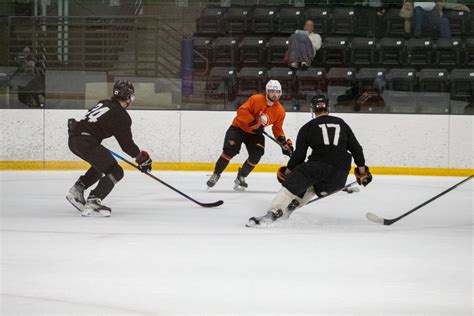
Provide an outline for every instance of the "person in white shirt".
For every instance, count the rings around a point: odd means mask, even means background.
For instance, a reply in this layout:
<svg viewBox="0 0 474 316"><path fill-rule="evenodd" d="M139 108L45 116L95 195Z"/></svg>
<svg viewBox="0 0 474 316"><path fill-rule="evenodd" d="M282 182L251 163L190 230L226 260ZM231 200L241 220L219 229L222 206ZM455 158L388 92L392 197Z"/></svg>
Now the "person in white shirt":
<svg viewBox="0 0 474 316"><path fill-rule="evenodd" d="M304 26L304 30L308 32L310 40L311 40L313 46L314 52L314 56L316 55L316 51L320 49L322 45L322 39L320 35L316 33L314 33L314 21L308 18L305 22Z"/></svg>
<svg viewBox="0 0 474 316"><path fill-rule="evenodd" d="M291 68L297 69L299 67L304 70L308 68L315 56L317 51L321 48L322 44L322 40L320 35L314 32L314 23L312 19L307 19L304 25L303 30L296 30L294 35L290 36L289 42L288 61ZM308 38L310 43L312 47L308 47Z"/></svg>

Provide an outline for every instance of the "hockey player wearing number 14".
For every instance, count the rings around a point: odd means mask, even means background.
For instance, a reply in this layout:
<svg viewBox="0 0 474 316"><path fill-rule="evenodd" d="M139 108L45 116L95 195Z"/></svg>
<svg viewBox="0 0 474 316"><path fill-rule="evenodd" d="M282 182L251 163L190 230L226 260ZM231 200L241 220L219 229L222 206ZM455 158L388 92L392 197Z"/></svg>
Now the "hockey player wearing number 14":
<svg viewBox="0 0 474 316"><path fill-rule="evenodd" d="M84 118L78 122L73 119L69 119L68 124L69 139L68 144L71 151L76 155L91 165L87 172L78 179L66 197L69 202L81 212L83 216L96 216L109 217L112 209L100 203L112 190L117 182L123 178L124 174L123 170L118 164L108 149L101 145L102 140L114 136L124 152L134 158L142 172L149 172L152 167L152 161L147 152L139 149L133 140L131 129L132 120L126 109L134 99L134 86L130 81L120 80L114 83L112 99L101 101L87 112ZM97 186L91 191L86 202L83 192L97 182Z"/></svg>
<svg viewBox="0 0 474 316"><path fill-rule="evenodd" d="M307 123L299 130L296 143L296 148L287 165L278 169L277 178L282 184L282 188L273 200L267 213L263 216L249 218L248 227L271 223L281 218L286 220L295 209L304 205L315 195L321 197L344 188L351 166L352 157L357 166L355 172L357 182L365 186L373 179L366 165L363 150L348 124L340 118L329 115L329 106L327 98L323 95L316 95L311 101L311 110L317 116ZM313 150L305 163L307 152L309 147Z"/></svg>

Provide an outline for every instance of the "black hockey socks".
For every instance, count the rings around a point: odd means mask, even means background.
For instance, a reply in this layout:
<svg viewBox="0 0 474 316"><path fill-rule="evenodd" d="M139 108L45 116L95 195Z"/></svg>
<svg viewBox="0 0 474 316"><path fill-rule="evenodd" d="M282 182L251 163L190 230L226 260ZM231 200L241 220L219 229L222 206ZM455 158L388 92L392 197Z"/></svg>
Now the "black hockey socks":
<svg viewBox="0 0 474 316"><path fill-rule="evenodd" d="M247 159L242 166L239 173L240 176L247 177L255 167L257 165L250 163Z"/></svg>
<svg viewBox="0 0 474 316"><path fill-rule="evenodd" d="M231 158L233 158L227 155L226 155L223 153L219 158L217 162L216 163L214 173L219 175L225 170L229 163Z"/></svg>
<svg viewBox="0 0 474 316"><path fill-rule="evenodd" d="M90 192L89 196L93 196L102 200L111 192L116 183L120 181L123 177L124 173L122 168L117 164L110 168L106 174L100 179L98 184L96 188Z"/></svg>
<svg viewBox="0 0 474 316"><path fill-rule="evenodd" d="M90 187L98 181L102 177L102 173L94 168L92 167L90 167L84 175L80 177L78 181L82 182L84 185L86 189Z"/></svg>

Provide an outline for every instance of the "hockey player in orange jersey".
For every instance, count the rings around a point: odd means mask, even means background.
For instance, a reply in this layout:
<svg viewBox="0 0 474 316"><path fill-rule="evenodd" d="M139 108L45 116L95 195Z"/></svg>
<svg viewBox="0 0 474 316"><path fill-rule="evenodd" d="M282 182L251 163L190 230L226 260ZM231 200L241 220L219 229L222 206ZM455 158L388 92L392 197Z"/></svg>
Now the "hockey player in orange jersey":
<svg viewBox="0 0 474 316"><path fill-rule="evenodd" d="M280 99L282 92L281 84L276 80L269 80L266 86L266 93L253 95L243 104L238 108L236 116L226 133L223 147L223 151L216 163L213 174L207 182L209 189L215 185L232 158L237 155L240 151L243 142L246 146L249 156L238 171L237 177L234 182L235 184L234 189L238 191L244 191L248 186L245 179L259 162L264 153L265 141L263 134L264 128L271 125L273 134L282 147L283 154L290 155L293 151L293 147L290 139L286 139L283 128L283 124L286 114L284 108L278 100Z"/></svg>

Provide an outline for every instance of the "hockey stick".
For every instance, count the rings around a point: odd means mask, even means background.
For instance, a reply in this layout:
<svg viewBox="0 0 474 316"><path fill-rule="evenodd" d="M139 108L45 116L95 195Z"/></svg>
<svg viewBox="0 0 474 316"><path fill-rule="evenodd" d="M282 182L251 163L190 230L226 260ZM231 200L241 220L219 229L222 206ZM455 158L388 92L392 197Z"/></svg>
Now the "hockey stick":
<svg viewBox="0 0 474 316"><path fill-rule="evenodd" d="M353 185L357 183L357 181L354 181L341 188L328 194L315 198L307 202L305 205L315 202L322 199L339 192L344 190L347 189Z"/></svg>
<svg viewBox="0 0 474 316"><path fill-rule="evenodd" d="M390 225L396 222L426 205L454 189L460 185L474 177L474 175L472 175L467 178L456 184L444 191L435 196L419 205L407 212L403 214L398 217L391 219L386 219L378 216L370 212L369 211L366 215L367 219L375 223L377 223L383 225Z"/></svg>
<svg viewBox="0 0 474 316"><path fill-rule="evenodd" d="M148 172L144 172L144 175L145 174L159 182L169 188L188 199L199 205L203 207L216 207L222 205L224 202L221 200L211 203L203 203L198 201L194 199L177 189L160 179ZM127 160L118 154L110 150L108 151L110 151L112 155L133 167L139 170L140 170L138 166L131 162Z"/></svg>
<svg viewBox="0 0 474 316"><path fill-rule="evenodd" d="M268 132L263 131L262 133L270 139L276 143L283 149L283 145L277 141L274 137L267 133ZM287 155L289 157L291 157L291 154L284 154Z"/></svg>

